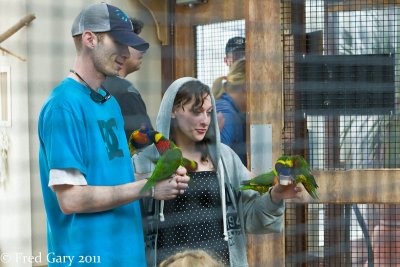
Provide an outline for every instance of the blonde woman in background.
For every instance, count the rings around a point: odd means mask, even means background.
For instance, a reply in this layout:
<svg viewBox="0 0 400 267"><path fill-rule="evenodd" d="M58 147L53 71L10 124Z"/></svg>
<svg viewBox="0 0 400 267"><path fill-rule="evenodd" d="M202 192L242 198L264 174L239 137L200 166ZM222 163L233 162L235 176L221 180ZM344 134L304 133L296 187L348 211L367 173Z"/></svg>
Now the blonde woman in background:
<svg viewBox="0 0 400 267"><path fill-rule="evenodd" d="M212 89L213 94L216 100L216 105L217 113L222 115L224 119L223 127L220 127L221 137L221 142L232 148L238 155L244 165L247 166L246 143L246 116L247 106L246 108L247 96L245 82L245 78L246 74L245 69L245 59L239 59L231 67L227 76L222 76L216 79L213 84Z"/></svg>

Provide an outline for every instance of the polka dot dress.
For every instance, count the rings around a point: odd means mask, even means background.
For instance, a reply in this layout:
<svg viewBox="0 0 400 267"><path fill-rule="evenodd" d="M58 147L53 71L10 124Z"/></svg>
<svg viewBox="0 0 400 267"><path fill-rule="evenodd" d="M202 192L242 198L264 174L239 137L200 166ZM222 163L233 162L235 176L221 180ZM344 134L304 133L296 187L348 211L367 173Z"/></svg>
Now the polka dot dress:
<svg viewBox="0 0 400 267"><path fill-rule="evenodd" d="M188 188L183 195L178 196L175 200L165 201L164 208L165 221L159 224L158 239L157 243L158 263L169 256L186 249L204 249L211 253L228 266L229 266L228 244L223 238L223 224L219 184L216 173L212 171L204 171L200 172L189 173L191 180Z"/></svg>

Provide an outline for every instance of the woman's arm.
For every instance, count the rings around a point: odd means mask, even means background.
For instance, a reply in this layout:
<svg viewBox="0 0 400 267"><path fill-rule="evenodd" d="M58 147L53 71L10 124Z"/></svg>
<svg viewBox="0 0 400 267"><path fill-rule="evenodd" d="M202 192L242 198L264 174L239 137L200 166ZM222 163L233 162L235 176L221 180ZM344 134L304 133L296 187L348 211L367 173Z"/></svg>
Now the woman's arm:
<svg viewBox="0 0 400 267"><path fill-rule="evenodd" d="M245 230L250 233L262 233L277 232L281 231L282 227L283 214L285 209L283 200L297 197L301 190L294 185L282 186L284 185L277 185L272 187L271 191L261 195L257 192L252 190L244 190L240 192L241 196L241 200L244 224ZM255 177L255 174L251 173L241 162L238 156L228 147L222 144L221 147L221 155L224 155L224 160L226 176L228 176L232 184L233 188L240 188L240 182Z"/></svg>

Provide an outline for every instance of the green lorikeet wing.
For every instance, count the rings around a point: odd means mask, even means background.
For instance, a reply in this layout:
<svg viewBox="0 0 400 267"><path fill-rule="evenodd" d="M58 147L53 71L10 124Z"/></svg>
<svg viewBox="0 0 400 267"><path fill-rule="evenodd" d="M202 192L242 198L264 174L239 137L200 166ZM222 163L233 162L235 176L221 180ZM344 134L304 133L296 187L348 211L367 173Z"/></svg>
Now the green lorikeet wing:
<svg viewBox="0 0 400 267"><path fill-rule="evenodd" d="M307 192L308 192L313 199L318 199L318 195L316 191L318 187L315 178L312 174L309 165L305 159L301 156L292 156L293 167L292 170L292 175L296 184L298 183L302 183Z"/></svg>
<svg viewBox="0 0 400 267"><path fill-rule="evenodd" d="M141 190L141 194L142 193L148 190L158 182L170 178L174 174L180 165L182 160L182 151L178 148L174 148L167 151L161 156L157 162L154 170L152 174L144 186Z"/></svg>
<svg viewBox="0 0 400 267"><path fill-rule="evenodd" d="M307 192L308 192L313 199L317 199L319 198L317 193L316 190L318 187L318 185L316 184L314 176L310 174L311 175L297 174L295 177L295 183L302 183Z"/></svg>
<svg viewBox="0 0 400 267"><path fill-rule="evenodd" d="M241 190L247 190L249 189L257 191L261 194L268 192L269 188L274 185L277 181L276 173L274 169L272 171L261 174L249 180L242 181L241 184Z"/></svg>

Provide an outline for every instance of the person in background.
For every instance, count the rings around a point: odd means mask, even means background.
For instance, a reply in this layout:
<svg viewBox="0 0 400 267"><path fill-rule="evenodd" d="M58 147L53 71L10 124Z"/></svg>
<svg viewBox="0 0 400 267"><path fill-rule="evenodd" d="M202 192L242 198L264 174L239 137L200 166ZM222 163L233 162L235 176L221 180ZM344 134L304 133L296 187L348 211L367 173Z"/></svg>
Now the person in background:
<svg viewBox="0 0 400 267"><path fill-rule="evenodd" d="M261 195L253 190L239 191L241 181L253 177L233 150L220 142L220 136L217 124L217 117L214 98L209 87L198 80L190 77L184 77L173 82L166 91L162 99L156 122L156 129L167 138L172 139L181 150L184 157L196 161L198 165L197 171L187 173L191 178L190 184L185 193L172 200L161 202L152 200L144 204L145 215L144 220L146 247L149 266L155 266L170 256L187 249L201 249L213 252L220 261L229 266L248 266L246 250L246 233L262 234L281 231L284 211L284 199L297 198L302 189L292 184L285 186L279 184L271 188L268 193ZM152 145L133 157L135 172L140 176L147 177L154 167L154 159L160 158L156 148ZM166 221L159 221L163 216Z"/></svg>
<svg viewBox="0 0 400 267"><path fill-rule="evenodd" d="M238 155L244 165L247 166L246 139L246 110L247 96L245 82L245 66L246 64L245 59L240 59L233 64L227 76L222 76L216 79L213 83L212 89L216 102L216 106L217 112L223 116L224 120L223 127L220 127L221 137L221 142L231 147Z"/></svg>
<svg viewBox="0 0 400 267"><path fill-rule="evenodd" d="M245 58L245 38L243 37L237 36L229 39L225 47L225 54L224 61L226 65L230 68L231 68L232 64L238 60L244 58ZM218 112L217 114L218 122L220 130L222 130L224 126L225 119L222 113Z"/></svg>
<svg viewBox="0 0 400 267"><path fill-rule="evenodd" d="M128 45L140 51L145 51L149 44L134 33L132 24L126 14L117 7L104 3L97 3L84 8L75 19L71 30L76 50L75 62L68 76L53 90L41 109L38 123L39 149L39 160L42 192L47 217L48 259L48 266L80 266L79 260L91 257L93 265L110 266L147 266L143 241L142 219L138 200L147 195L159 199L171 199L183 193L189 179L184 168L179 169L171 179L157 184L148 194L139 193L147 180L135 181L130 154L123 129L123 118L117 102L101 84L106 76L116 76L129 56Z"/></svg>
<svg viewBox="0 0 400 267"><path fill-rule="evenodd" d="M234 62L240 59L245 58L245 46L246 42L244 37L237 36L229 39L225 47L225 54L224 61L226 65L230 68Z"/></svg>
<svg viewBox="0 0 400 267"><path fill-rule="evenodd" d="M125 79L129 74L139 70L142 63L143 56L146 50L142 51L129 46L130 57L126 60L119 73L119 76L110 76L103 82L103 86L108 89L115 98L120 106L124 121L124 129L127 140L129 140L131 133L135 130L143 126L152 129L152 124L147 112L146 106L139 92L129 80ZM134 18L130 18L135 33L139 35L143 27L143 22Z"/></svg>
<svg viewBox="0 0 400 267"><path fill-rule="evenodd" d="M176 254L161 262L160 267L216 267L225 267L225 265L215 259L207 252L203 250L185 250L187 251L180 252Z"/></svg>

